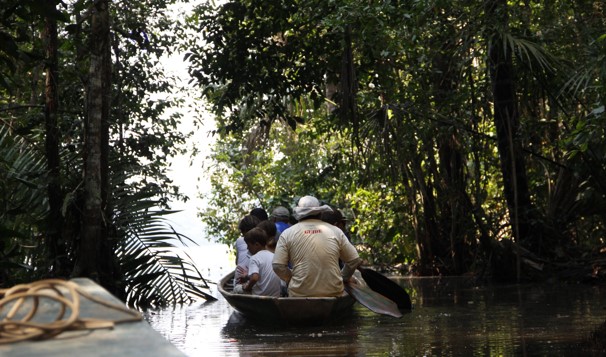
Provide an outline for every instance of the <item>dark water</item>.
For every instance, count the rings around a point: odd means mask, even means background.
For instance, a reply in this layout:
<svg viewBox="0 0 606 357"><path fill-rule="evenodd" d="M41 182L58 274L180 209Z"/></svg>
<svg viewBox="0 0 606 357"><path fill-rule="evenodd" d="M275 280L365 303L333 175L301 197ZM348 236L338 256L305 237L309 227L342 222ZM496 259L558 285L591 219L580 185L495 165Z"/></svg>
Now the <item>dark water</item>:
<svg viewBox="0 0 606 357"><path fill-rule="evenodd" d="M260 325L247 321L230 307L222 297L214 302L147 313L147 319L151 325L188 356L462 356L571 356L606 355L605 351L588 341L594 330L606 321L606 287L582 285L519 285L476 287L461 279L432 279L404 279L399 281L410 293L414 307L412 312L399 319L374 314L357 303L351 316L324 326L303 328Z"/></svg>

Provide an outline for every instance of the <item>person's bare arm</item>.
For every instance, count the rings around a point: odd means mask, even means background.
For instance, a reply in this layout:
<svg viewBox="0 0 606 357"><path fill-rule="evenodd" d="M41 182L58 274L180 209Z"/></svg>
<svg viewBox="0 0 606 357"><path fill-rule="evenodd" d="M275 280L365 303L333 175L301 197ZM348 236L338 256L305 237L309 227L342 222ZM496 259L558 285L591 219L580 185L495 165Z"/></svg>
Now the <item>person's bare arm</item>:
<svg viewBox="0 0 606 357"><path fill-rule="evenodd" d="M239 276L239 277L237 282L241 284L245 283L248 279L248 268L239 265L236 267L236 271Z"/></svg>
<svg viewBox="0 0 606 357"><path fill-rule="evenodd" d="M345 263L341 271L341 274L344 281L348 281L351 277L357 268L361 265L362 261L361 258L358 257Z"/></svg>
<svg viewBox="0 0 606 357"><path fill-rule="evenodd" d="M340 239L341 243L340 259L344 262L344 266L341 270L341 274L344 281L347 282L351 277L356 270L362 263L362 261L356 249L339 228L338 233L338 238Z"/></svg>
<svg viewBox="0 0 606 357"><path fill-rule="evenodd" d="M287 264L285 264L273 263L272 266L274 271L279 278L288 284L292 276L292 273Z"/></svg>
<svg viewBox="0 0 606 357"><path fill-rule="evenodd" d="M248 276L248 282L243 286L243 290L247 292L251 292L254 285L258 282L259 278L260 278L258 273L253 273L253 274Z"/></svg>
<svg viewBox="0 0 606 357"><path fill-rule="evenodd" d="M292 276L292 271L288 268L288 264L289 258L288 250L284 243L285 239L281 238L278 241L274 255L272 265L274 271L279 278L288 284Z"/></svg>

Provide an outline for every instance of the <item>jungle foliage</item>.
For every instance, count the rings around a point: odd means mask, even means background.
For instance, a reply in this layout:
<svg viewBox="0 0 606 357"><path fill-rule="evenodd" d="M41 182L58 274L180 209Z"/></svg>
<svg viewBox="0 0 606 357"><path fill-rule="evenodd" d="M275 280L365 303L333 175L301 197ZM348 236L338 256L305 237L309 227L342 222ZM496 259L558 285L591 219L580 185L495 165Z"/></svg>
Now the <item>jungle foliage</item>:
<svg viewBox="0 0 606 357"><path fill-rule="evenodd" d="M163 217L171 212L166 204L172 199L184 199L166 175L167 164L174 155L181 152L187 135L175 130L183 115L174 110L182 105L182 100L170 94L176 90L174 79L164 74L160 59L174 51L174 45L182 33L180 24L167 14L176 1L109 1L105 0L45 1L0 0L0 187L2 191L0 211L0 285L4 287L43 278L91 277L130 304L145 307L190 302L199 297L212 298L204 291L209 287L191 260L184 257L176 257L172 249L177 242L192 243L173 229Z"/></svg>
<svg viewBox="0 0 606 357"><path fill-rule="evenodd" d="M173 241L184 238L164 221L170 199L185 199L166 177L167 162L183 149L186 136L175 129L183 118L177 109L184 103L170 95L177 87L160 66L160 58L178 49L186 54L192 81L216 117L217 139L207 177L213 188L208 209L200 214L209 227L209 235L230 244L237 238L237 221L254 206L294 205L298 196L313 194L346 212L352 237L369 264L392 267L418 274L472 274L498 281L558 277L592 281L604 277L606 177L605 116L606 45L604 6L601 1L455 1L247 0L202 3L191 13L178 17L168 15L176 0L131 1L87 0L0 0L0 282L3 286L46 277L90 276L132 304L144 306L186 302L197 296L206 298L206 282L192 263L171 253Z"/></svg>
<svg viewBox="0 0 606 357"><path fill-rule="evenodd" d="M216 116L218 138L209 172L212 184L211 208L200 214L212 233L230 244L237 236L237 221L255 205L270 209L279 204L293 206L297 197L310 193L347 212L353 237L370 264L401 268L420 275L473 273L499 282L554 277L594 280L604 277L606 191L605 120L606 35L604 2L468 0L383 1L319 0L280 1L236 0L198 6L187 23L200 34L183 44L192 77Z"/></svg>

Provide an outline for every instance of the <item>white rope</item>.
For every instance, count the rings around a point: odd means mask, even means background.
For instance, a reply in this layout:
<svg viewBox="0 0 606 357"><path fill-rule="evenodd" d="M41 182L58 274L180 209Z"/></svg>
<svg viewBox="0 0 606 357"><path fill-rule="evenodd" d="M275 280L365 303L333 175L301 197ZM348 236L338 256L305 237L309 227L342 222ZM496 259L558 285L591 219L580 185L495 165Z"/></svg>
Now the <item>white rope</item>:
<svg viewBox="0 0 606 357"><path fill-rule="evenodd" d="M4 344L27 340L37 340L51 338L65 331L74 330L82 330L106 328L113 328L116 323L136 321L143 320L139 312L97 298L86 292L74 282L56 279L49 279L26 284L20 284L8 289L0 289L0 340L0 344ZM80 318L80 305L81 297L108 308L124 313L126 317L119 319ZM43 301L51 301L59 304L56 315L53 321L41 323L34 320L38 312L39 307ZM3 313L5 308L10 308L7 313Z"/></svg>

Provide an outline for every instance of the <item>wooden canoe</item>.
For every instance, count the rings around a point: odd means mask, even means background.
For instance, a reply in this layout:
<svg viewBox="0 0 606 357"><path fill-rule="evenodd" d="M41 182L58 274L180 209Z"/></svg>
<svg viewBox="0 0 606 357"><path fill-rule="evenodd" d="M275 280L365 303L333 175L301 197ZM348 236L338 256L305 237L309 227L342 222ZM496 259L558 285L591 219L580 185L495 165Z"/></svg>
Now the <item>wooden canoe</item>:
<svg viewBox="0 0 606 357"><path fill-rule="evenodd" d="M232 307L248 319L269 323L279 322L291 325L320 325L332 321L350 314L355 301L349 294L345 293L338 297L281 297L259 296L247 294L238 294L232 293L234 272L221 279L217 289Z"/></svg>

